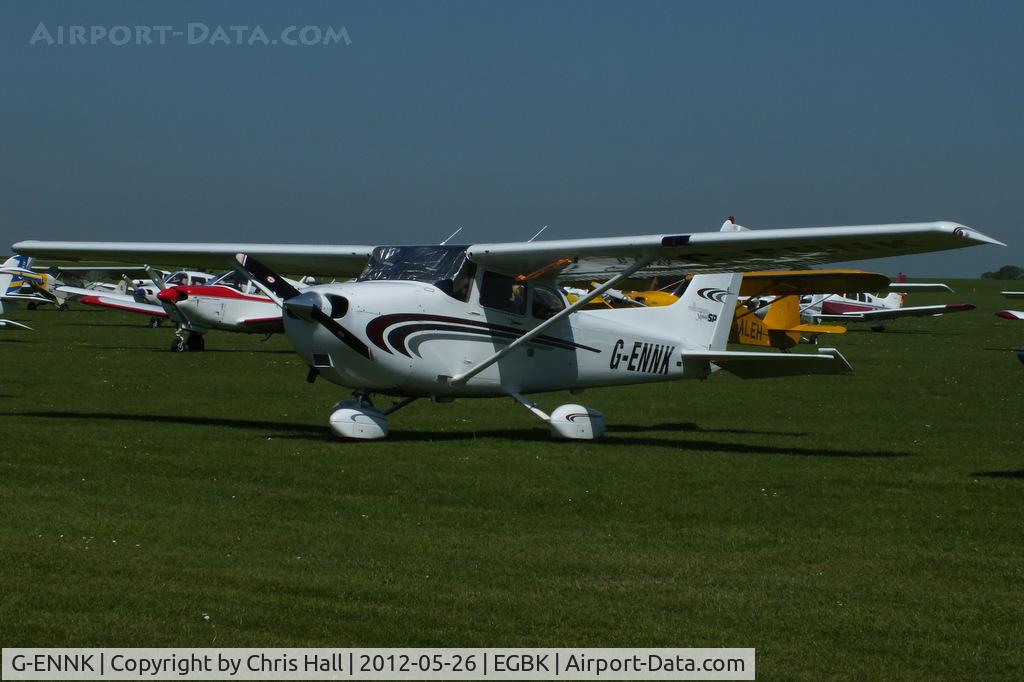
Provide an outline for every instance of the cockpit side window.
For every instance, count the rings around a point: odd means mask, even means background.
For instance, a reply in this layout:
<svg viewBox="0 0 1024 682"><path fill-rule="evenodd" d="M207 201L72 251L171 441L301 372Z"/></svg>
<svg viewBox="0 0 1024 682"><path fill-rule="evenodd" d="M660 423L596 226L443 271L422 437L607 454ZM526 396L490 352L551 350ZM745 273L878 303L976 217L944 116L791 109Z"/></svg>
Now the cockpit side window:
<svg viewBox="0 0 1024 682"><path fill-rule="evenodd" d="M535 318L542 319L548 319L562 310L566 307L565 302L561 295L555 290L546 286L533 286L532 314Z"/></svg>
<svg viewBox="0 0 1024 682"><path fill-rule="evenodd" d="M526 284L517 282L514 277L489 271L484 271L482 279L480 297L480 304L486 307L492 308L519 315L525 314L526 304Z"/></svg>

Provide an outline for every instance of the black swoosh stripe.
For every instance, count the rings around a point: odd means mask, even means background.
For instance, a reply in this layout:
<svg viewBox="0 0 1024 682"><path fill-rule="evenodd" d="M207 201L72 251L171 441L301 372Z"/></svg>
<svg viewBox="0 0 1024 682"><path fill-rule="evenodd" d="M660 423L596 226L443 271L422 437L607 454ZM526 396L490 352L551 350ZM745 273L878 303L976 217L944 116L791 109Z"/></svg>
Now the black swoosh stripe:
<svg viewBox="0 0 1024 682"><path fill-rule="evenodd" d="M524 334L523 330L512 327L476 320L437 315L409 313L380 316L371 321L366 328L367 336L373 344L386 352L392 352L385 340L385 333L388 328L405 322L420 322L415 331L422 331L435 328L442 331L463 331L467 333L487 333L500 338L518 338ZM580 349L600 353L599 349L556 337L541 335L530 342L568 350ZM404 354L410 355L404 347L404 340L412 331L400 337L395 335L399 330L395 330L388 334L388 341L402 339L391 345ZM422 322L434 322L447 324L423 326ZM453 329L450 324L462 325Z"/></svg>

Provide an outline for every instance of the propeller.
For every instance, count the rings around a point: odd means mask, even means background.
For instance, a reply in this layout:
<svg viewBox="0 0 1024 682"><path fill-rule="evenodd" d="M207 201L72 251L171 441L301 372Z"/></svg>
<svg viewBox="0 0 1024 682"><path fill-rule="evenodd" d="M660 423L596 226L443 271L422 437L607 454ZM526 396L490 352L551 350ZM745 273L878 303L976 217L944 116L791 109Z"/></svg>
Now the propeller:
<svg viewBox="0 0 1024 682"><path fill-rule="evenodd" d="M351 349L368 359L371 359L370 349L364 342L342 326L339 322L323 310L324 299L314 291L300 292L284 278L278 275L257 260L239 252L235 257L237 266L247 277L258 282L271 291L283 301L282 306L289 313L302 319L320 324Z"/></svg>

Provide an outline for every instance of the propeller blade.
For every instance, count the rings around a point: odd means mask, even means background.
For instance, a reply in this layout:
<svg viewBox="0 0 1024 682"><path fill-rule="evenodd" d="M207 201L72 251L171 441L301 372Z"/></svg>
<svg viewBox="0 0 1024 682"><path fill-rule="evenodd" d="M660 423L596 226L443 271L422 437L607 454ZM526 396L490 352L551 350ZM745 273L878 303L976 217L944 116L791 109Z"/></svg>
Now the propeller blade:
<svg viewBox="0 0 1024 682"><path fill-rule="evenodd" d="M276 274L257 260L244 254L240 253L235 255L235 259L244 274L250 278L256 280L265 286L281 299L286 301L297 296L301 293L282 277Z"/></svg>
<svg viewBox="0 0 1024 682"><path fill-rule="evenodd" d="M361 340L324 312L320 306L322 300L319 295L312 292L301 293L285 280L258 261L244 254L236 254L237 268L242 270L243 274L261 283L284 301L284 308L294 315L313 321L324 327L347 346L367 359L371 358L369 347Z"/></svg>

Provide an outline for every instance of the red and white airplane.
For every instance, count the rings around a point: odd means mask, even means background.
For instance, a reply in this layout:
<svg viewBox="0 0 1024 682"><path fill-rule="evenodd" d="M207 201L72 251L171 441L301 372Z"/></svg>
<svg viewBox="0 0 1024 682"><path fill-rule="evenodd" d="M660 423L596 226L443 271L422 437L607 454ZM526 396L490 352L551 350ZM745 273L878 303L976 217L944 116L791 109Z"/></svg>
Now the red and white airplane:
<svg viewBox="0 0 1024 682"><path fill-rule="evenodd" d="M924 291L953 291L948 285L939 283L905 283L893 282L884 292L876 294L864 293L852 293L821 295L802 298L802 315L807 322L817 324L821 322L872 322L872 331L885 331L885 321L903 317L924 316L937 316L948 313L963 312L975 309L973 304L961 303L903 307L903 303L908 293Z"/></svg>
<svg viewBox="0 0 1024 682"><path fill-rule="evenodd" d="M1001 310L996 312L997 316L1007 319L1024 320L1024 312L1012 310ZM1024 291L1004 291L1000 293L1005 297L1012 299L1024 299Z"/></svg>
<svg viewBox="0 0 1024 682"><path fill-rule="evenodd" d="M205 348L204 335L211 330L267 334L284 332L280 302L265 293L246 278L233 271L215 277L205 274L203 283L191 284L173 284L160 288L155 295L156 304L138 300L138 288L135 296L111 294L67 287L59 288L66 294L86 304L144 314L159 319L171 319L178 329L171 345L171 351L201 351ZM289 280L292 285L299 289L305 288L305 284ZM181 272L181 282L191 273ZM175 281L173 276L168 278L167 283ZM213 279L208 283L204 282L207 277Z"/></svg>

